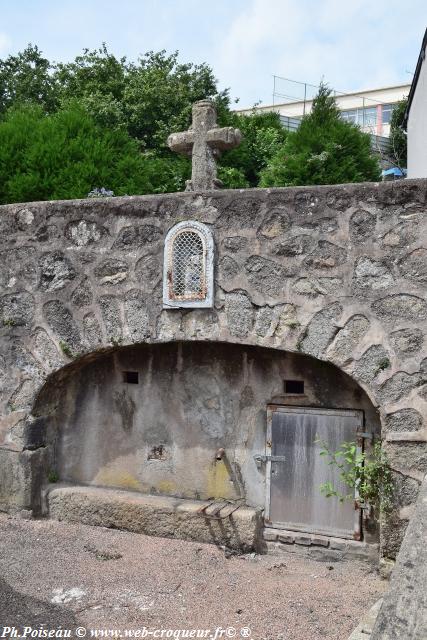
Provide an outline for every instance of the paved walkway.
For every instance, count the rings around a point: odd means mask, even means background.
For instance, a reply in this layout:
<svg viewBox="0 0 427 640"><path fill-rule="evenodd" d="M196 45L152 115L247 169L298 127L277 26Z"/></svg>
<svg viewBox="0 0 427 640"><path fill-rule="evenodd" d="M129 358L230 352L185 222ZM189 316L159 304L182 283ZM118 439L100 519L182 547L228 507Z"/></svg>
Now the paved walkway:
<svg viewBox="0 0 427 640"><path fill-rule="evenodd" d="M235 628L237 638L247 637L250 628L253 640L346 640L362 616L381 595L387 585L365 565L351 561L330 564L302 558L289 553L279 556L229 556L216 546L150 537L114 530L46 521L25 521L0 514L0 626L38 626L44 622L49 628L87 629L87 637L91 637L90 629L116 630L126 637L126 630L149 629L211 629L214 638L216 628L229 629L216 637L231 638Z"/></svg>

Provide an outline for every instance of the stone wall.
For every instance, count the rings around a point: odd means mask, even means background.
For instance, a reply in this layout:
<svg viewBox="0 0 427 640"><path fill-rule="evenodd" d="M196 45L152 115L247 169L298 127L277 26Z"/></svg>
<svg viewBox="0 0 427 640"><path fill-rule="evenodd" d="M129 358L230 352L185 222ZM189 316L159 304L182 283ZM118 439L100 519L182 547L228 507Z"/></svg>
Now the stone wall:
<svg viewBox="0 0 427 640"><path fill-rule="evenodd" d="M427 568L427 476L421 487L418 500L400 550L392 577L390 588L385 595L371 635L371 640L400 640L404 638L415 640L424 640L427 636L427 595L426 590Z"/></svg>
<svg viewBox="0 0 427 640"><path fill-rule="evenodd" d="M1 253L0 347L2 459L29 448L26 455L38 455L37 420L32 411L37 395L50 375L59 382L67 368L94 358L94 353L136 343L200 340L263 346L306 354L339 366L362 387L379 410L387 449L395 472L398 495L394 515L383 528L383 552L391 557L396 553L421 480L427 469L427 432L425 422L427 395L427 355L424 339L427 322L426 279L426 180L395 183L261 190L228 191L9 205L0 208ZM161 297L163 239L171 225L188 218L210 225L216 242L215 305L212 310L162 310ZM12 497L7 463L0 468L6 476L0 482L0 503L4 509L12 505L29 508L28 497Z"/></svg>

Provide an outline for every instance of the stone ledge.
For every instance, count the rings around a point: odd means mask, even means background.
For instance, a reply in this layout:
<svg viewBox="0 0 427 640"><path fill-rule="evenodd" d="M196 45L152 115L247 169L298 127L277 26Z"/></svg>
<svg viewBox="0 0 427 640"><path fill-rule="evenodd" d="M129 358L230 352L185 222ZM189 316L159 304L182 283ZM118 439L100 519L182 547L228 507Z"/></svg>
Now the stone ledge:
<svg viewBox="0 0 427 640"><path fill-rule="evenodd" d="M389 432L385 434L385 438L387 442L427 442L427 429L423 429L411 432Z"/></svg>
<svg viewBox="0 0 427 640"><path fill-rule="evenodd" d="M259 545L259 534L262 520L261 511L243 505L228 516L218 521L200 513L200 509L211 503L170 497L140 494L121 490L82 486L60 485L50 490L47 495L49 514L51 518L68 522L122 529L147 535L166 537L216 544L247 552L257 549ZM226 515L228 509L226 506L219 515Z"/></svg>

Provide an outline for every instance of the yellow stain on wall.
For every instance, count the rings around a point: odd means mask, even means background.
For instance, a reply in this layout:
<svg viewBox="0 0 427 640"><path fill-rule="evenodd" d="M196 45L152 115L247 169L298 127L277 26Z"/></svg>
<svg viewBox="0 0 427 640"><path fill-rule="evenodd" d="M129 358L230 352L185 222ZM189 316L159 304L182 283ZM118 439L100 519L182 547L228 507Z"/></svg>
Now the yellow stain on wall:
<svg viewBox="0 0 427 640"><path fill-rule="evenodd" d="M205 499L210 497L215 498L235 499L239 497L233 483L227 464L222 460L213 462L206 467L207 471L206 482L206 491L202 491L200 498ZM146 484L141 482L133 475L127 471L113 466L101 468L91 483L100 486L112 487L148 493L151 487ZM174 481L165 479L151 485L156 491L163 495L179 495L190 498L194 497L194 490Z"/></svg>
<svg viewBox="0 0 427 640"><path fill-rule="evenodd" d="M100 470L94 479L93 483L97 485L102 485L127 489L142 491L144 490L143 485L133 476L128 472L117 469L111 469L105 468Z"/></svg>
<svg viewBox="0 0 427 640"><path fill-rule="evenodd" d="M216 461L208 467L207 484L208 497L235 499L237 496L229 471L224 461L220 460L221 461Z"/></svg>
<svg viewBox="0 0 427 640"><path fill-rule="evenodd" d="M174 482L166 480L162 480L164 481L159 482L157 487L159 492L163 494L169 495L173 495L177 490L176 485Z"/></svg>

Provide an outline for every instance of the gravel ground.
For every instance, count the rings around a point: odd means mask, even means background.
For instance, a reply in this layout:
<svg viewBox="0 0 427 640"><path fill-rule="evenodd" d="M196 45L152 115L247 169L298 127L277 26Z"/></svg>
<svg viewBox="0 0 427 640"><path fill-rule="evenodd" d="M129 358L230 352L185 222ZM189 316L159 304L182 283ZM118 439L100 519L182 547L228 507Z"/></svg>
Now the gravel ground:
<svg viewBox="0 0 427 640"><path fill-rule="evenodd" d="M87 628L87 637L91 636L90 629L107 629L120 631L123 638L128 629L210 629L235 627L238 639L242 629L250 628L252 640L345 640L364 613L381 595L386 586L368 566L357 562L328 563L305 559L289 553L276 556L245 555L227 557L223 550L210 545L151 537L115 530L54 522L49 520L27 521L0 514L0 625L37 627L44 623L51 629L61 627L65 629ZM232 637L233 631L228 631L222 638Z"/></svg>

